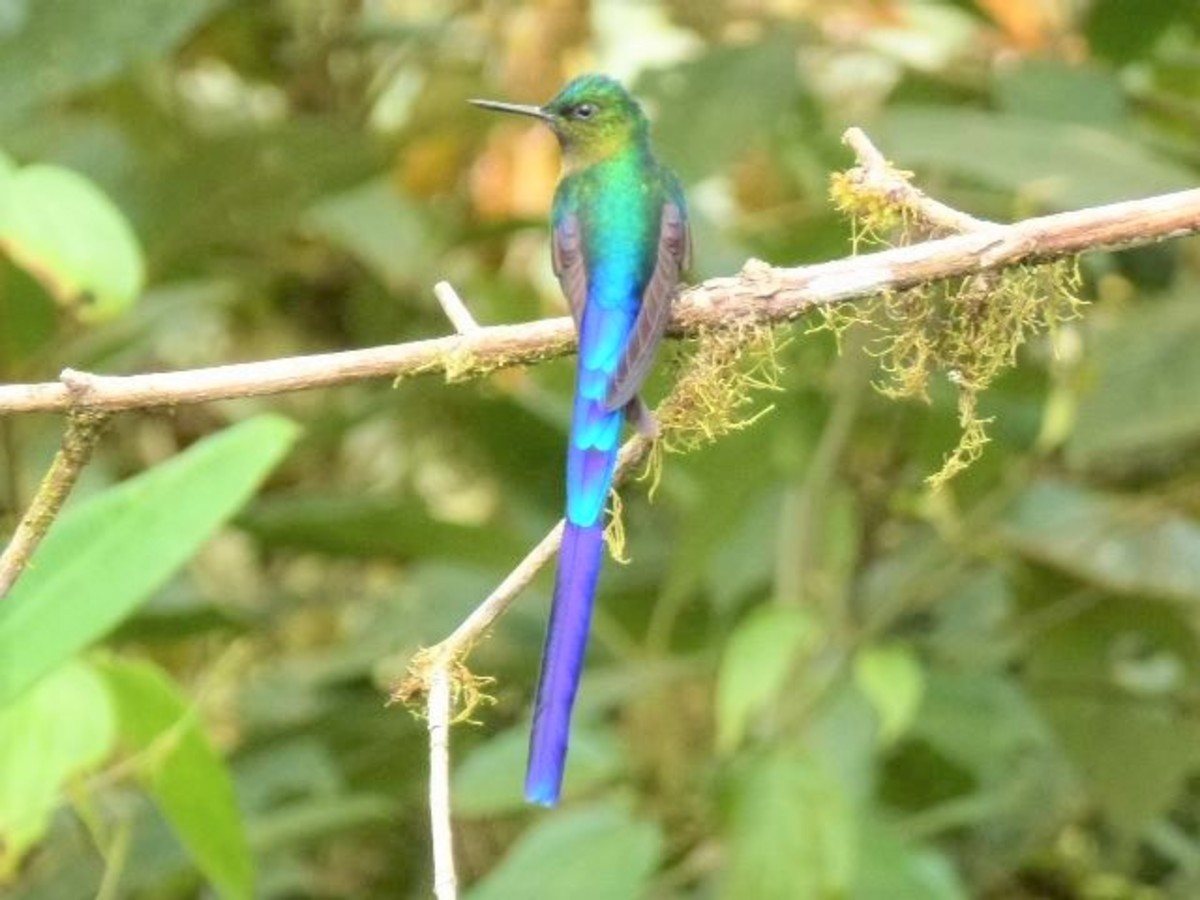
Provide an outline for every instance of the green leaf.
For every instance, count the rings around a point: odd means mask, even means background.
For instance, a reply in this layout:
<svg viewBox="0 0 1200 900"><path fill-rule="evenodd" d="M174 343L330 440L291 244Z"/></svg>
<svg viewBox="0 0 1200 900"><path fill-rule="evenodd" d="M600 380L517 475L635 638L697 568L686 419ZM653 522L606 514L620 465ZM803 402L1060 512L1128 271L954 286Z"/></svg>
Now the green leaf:
<svg viewBox="0 0 1200 900"><path fill-rule="evenodd" d="M147 255L159 269L179 266L188 270L195 259L210 260L215 250L248 252L297 227L297 220L313 202L331 192L360 182L365 175L378 170L382 162L378 147L363 139L360 133L326 120L298 118L274 127L252 129L210 137L192 137L189 152L163 153L131 173L128 203L139 211L135 221L146 241ZM237 198L236 207L231 209L230 198Z"/></svg>
<svg viewBox="0 0 1200 900"><path fill-rule="evenodd" d="M953 867L946 857L934 850L914 845L903 838L896 829L883 822L868 820L864 825L861 836L861 864L856 871L853 900L895 900L899 898L920 898L924 900L967 900L968 895Z"/></svg>
<svg viewBox="0 0 1200 900"><path fill-rule="evenodd" d="M755 135L768 136L783 114L801 95L802 87L795 77L795 43L789 38L774 34L761 42L744 45L717 47L695 59L664 71L649 73L638 85L638 92L656 101L659 109L654 132L664 157L687 182L710 175L746 151ZM697 110L707 110L709 114L697 114Z"/></svg>
<svg viewBox="0 0 1200 900"><path fill-rule="evenodd" d="M114 659L103 663L103 670L117 709L120 737L133 753L138 775L201 871L225 897L252 897L254 877L252 860L228 769L210 743L198 721L196 711L181 689L161 670L147 662Z"/></svg>
<svg viewBox="0 0 1200 900"><path fill-rule="evenodd" d="M306 214L303 225L352 253L375 273L385 285L396 288L423 278L431 265L437 265L437 248L441 245L426 210L404 197L390 178L382 177L321 201ZM396 252L398 247L405 247L403 255Z"/></svg>
<svg viewBox="0 0 1200 900"><path fill-rule="evenodd" d="M838 782L840 796L856 808L865 807L874 795L879 774L878 743L879 729L876 715L866 697L848 679L823 688L800 684L788 693L789 700L796 698L789 710L804 710L804 728L799 737L807 751L819 759L823 777ZM809 666L808 671L821 672L821 665ZM785 733L785 740L791 740L791 733Z"/></svg>
<svg viewBox="0 0 1200 900"><path fill-rule="evenodd" d="M106 81L135 62L153 59L170 50L211 11L221 5L222 0L123 0L119 3L96 3L91 0L29 0L0 34L0 121L10 121L33 106Z"/></svg>
<svg viewBox="0 0 1200 900"><path fill-rule="evenodd" d="M987 849L989 861L999 869L1018 866L1048 845L1077 814L1080 795L1077 778L1053 734L1025 692L1003 668L980 671L962 671L970 665L958 664L929 672L926 695L908 740L900 745L899 756L910 753L906 764L893 756L893 767L899 766L899 778L889 778L890 788L908 796L904 806L917 810L910 825L919 833L930 834L953 829L967 829Z"/></svg>
<svg viewBox="0 0 1200 900"><path fill-rule="evenodd" d="M1125 0L1096 0L1088 7L1087 20L1088 42L1093 52L1122 63L1148 56L1154 46L1172 26L1179 26L1181 31L1196 22L1197 16L1193 5L1172 0L1140 0L1136 3L1130 3Z"/></svg>
<svg viewBox="0 0 1200 900"><path fill-rule="evenodd" d="M752 720L764 712L782 686L802 650L813 645L818 637L818 624L807 612L792 606L770 605L758 608L740 623L729 639L719 673L716 703L718 750L727 753L736 749L745 735Z"/></svg>
<svg viewBox="0 0 1200 900"><path fill-rule="evenodd" d="M856 655L854 661L854 675L857 686L870 701L880 719L880 737L886 743L890 743L905 733L914 720L919 709L924 688L924 675L919 661L911 648L897 643L864 647Z"/></svg>
<svg viewBox="0 0 1200 900"><path fill-rule="evenodd" d="M201 441L177 457L68 510L52 527L24 574L0 608L0 704L11 699L112 628L165 583L193 555L201 544L244 503L293 442L298 429L291 422L276 416L260 416Z"/></svg>
<svg viewBox="0 0 1200 900"><path fill-rule="evenodd" d="M1023 691L1004 672L947 672L935 670L928 681L926 696L913 730L915 736L927 741L946 757L965 769L985 788L1011 781L1015 769L1025 760L1050 757L1055 751L1050 733Z"/></svg>
<svg viewBox="0 0 1200 900"><path fill-rule="evenodd" d="M681 580L676 585L686 585L693 577L703 574L715 611L730 618L748 596L770 584L775 573L778 552L776 536L779 530L784 494L773 486L743 497L746 501L758 497L747 509L738 508L736 503L725 507L731 515L718 521L724 527L719 531L690 523L680 528L680 543L672 543L673 574ZM702 566L688 566L690 560L683 556L683 539L692 538L690 549ZM710 483L696 501L708 506L707 499L720 492ZM708 543L697 543L696 538ZM700 515L689 518L707 518Z"/></svg>
<svg viewBox="0 0 1200 900"><path fill-rule="evenodd" d="M1132 308L1105 330L1101 321L1091 330L1088 375L1078 396L1074 430L1065 447L1071 464L1108 470L1148 467L1191 454L1200 443L1200 363L1200 305L1194 301L1198 285L1186 281L1172 300Z"/></svg>
<svg viewBox="0 0 1200 900"><path fill-rule="evenodd" d="M396 802L394 797L372 793L335 793L286 802L266 813L257 815L248 825L251 842L258 853L276 852L308 843L334 840L349 831L371 825L386 829L395 816Z"/></svg>
<svg viewBox="0 0 1200 900"><path fill-rule="evenodd" d="M238 518L238 524L268 545L358 558L379 556L406 559L443 559L467 563L475 567L507 566L528 547L512 530L464 526L435 519L423 504L408 498L385 499L329 494L279 495L256 503Z"/></svg>
<svg viewBox="0 0 1200 900"><path fill-rule="evenodd" d="M1002 528L1002 536L1022 554L1114 591L1193 601L1200 600L1200 523L1151 501L1099 493L1061 482L1045 480L1033 485L1017 499Z"/></svg>
<svg viewBox="0 0 1200 900"><path fill-rule="evenodd" d="M1025 196L1051 208L1077 208L1185 189L1196 183L1191 171L1162 157L1123 134L1081 125L959 108L909 106L891 109L871 126L872 137L888 156L906 167L923 167L958 173Z"/></svg>
<svg viewBox="0 0 1200 900"><path fill-rule="evenodd" d="M523 777L529 738L528 724L498 734L472 750L455 770L452 783L454 810L459 817L479 817L527 810L522 794ZM580 795L611 780L622 770L624 761L620 746L607 731L575 722L572 731L563 795L567 798Z"/></svg>
<svg viewBox="0 0 1200 900"><path fill-rule="evenodd" d="M1024 675L1038 703L1072 763L1081 774L1093 801L1114 827L1129 838L1187 797L1187 782L1200 765L1200 722L1178 712L1191 701L1200 678L1200 648L1189 616L1167 604L1111 598L1042 635L1030 649Z"/></svg>
<svg viewBox="0 0 1200 900"><path fill-rule="evenodd" d="M1120 127L1127 117L1126 103L1120 82L1114 73L1105 69L1047 59L1030 58L1017 65L998 70L994 88L998 104L1007 112L1020 116L1034 117L1059 122L1068 122L1114 128Z"/></svg>
<svg viewBox="0 0 1200 900"><path fill-rule="evenodd" d="M751 549L745 546L765 520L769 526L778 516L778 495L766 496L773 469L769 466L747 466L743 462L758 452L764 438L755 428L732 434L688 457L685 462L687 475L706 486L704 491L689 498L691 507L684 506L681 524L672 546L669 570L663 590L665 602L690 594L708 584L720 609L728 612L740 589L769 581L774 554L768 540ZM731 557L739 548L749 551L732 561Z"/></svg>
<svg viewBox="0 0 1200 900"><path fill-rule="evenodd" d="M104 684L91 667L73 660L39 682L37 686L0 710L0 774L0 885L13 878L26 852L45 835L52 813L61 805L63 786L73 777L92 768L107 757L115 744L116 730L114 712Z"/></svg>
<svg viewBox="0 0 1200 900"><path fill-rule="evenodd" d="M729 856L721 897L766 900L811 900L845 895L851 887L857 854L857 822L853 807L838 777L821 765L817 756L789 747L754 759L739 776L733 793L729 832Z"/></svg>
<svg viewBox="0 0 1200 900"><path fill-rule="evenodd" d="M657 867L661 851L662 839L657 825L636 819L624 810L611 805L567 811L541 817L520 837L497 867L466 893L466 900L506 900L537 897L541 900L640 900L648 895L650 877Z"/></svg>
<svg viewBox="0 0 1200 900"><path fill-rule="evenodd" d="M96 322L119 315L135 301L144 286L145 268L140 246L128 222L106 196L88 180L70 170L48 165L31 165L0 181L0 248L41 283L47 292L84 322Z"/></svg>

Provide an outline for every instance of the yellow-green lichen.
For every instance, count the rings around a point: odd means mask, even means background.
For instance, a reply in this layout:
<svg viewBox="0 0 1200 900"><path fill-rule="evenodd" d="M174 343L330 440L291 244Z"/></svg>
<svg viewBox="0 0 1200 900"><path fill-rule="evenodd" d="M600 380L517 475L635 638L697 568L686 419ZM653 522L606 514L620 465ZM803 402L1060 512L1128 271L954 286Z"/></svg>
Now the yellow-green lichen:
<svg viewBox="0 0 1200 900"><path fill-rule="evenodd" d="M628 564L630 560L626 553L626 539L623 518L623 503L619 494L615 488L610 490L607 522L604 533L604 538L611 558L616 562L623 565Z"/></svg>
<svg viewBox="0 0 1200 900"><path fill-rule="evenodd" d="M480 724L471 717L480 706L496 704L496 698L486 692L487 688L495 682L495 678L475 675L461 662L461 657L445 663L435 647L422 650L412 657L408 665L406 675L390 692L388 703L400 703L406 706L413 715L419 718L427 718L427 709L419 700L428 693L436 668L441 665L447 665L451 684L451 724L467 723Z"/></svg>
<svg viewBox="0 0 1200 900"><path fill-rule="evenodd" d="M988 440L987 427L991 420L978 415L979 396L1005 370L1015 365L1018 349L1035 333L1054 330L1060 322L1077 317L1083 301L1078 297L1079 275L1074 259L1039 264L1029 264L932 283L898 292L885 292L871 299L824 310L821 326L839 334L852 324L866 324L873 332L867 347L878 358L882 375L875 387L887 397L928 400L930 379L941 373L956 388L960 435L959 443L947 454L940 469L926 480L938 489L978 458ZM856 250L862 239L876 241L890 232L892 244L907 244L922 225L936 232L941 224L918 222L919 208L908 207L917 192L904 189L890 191L877 187L878 181L866 182L851 171L833 177L830 193L836 206L852 217ZM899 178L909 175L892 171Z"/></svg>
<svg viewBox="0 0 1200 900"><path fill-rule="evenodd" d="M672 390L655 413L660 432L652 448L643 477L651 481L650 493L654 494L660 479L664 453L687 453L706 445L731 432L749 427L773 409L773 404L759 405L758 392L781 390L779 380L782 370L779 353L784 345L777 332L762 324L745 323L737 327L702 331L695 340L694 348Z"/></svg>
<svg viewBox="0 0 1200 900"><path fill-rule="evenodd" d="M913 221L909 207L903 202L894 189L882 187L880 179L868 179L862 169L854 168L844 172L835 172L830 179L830 198L835 208L849 219L851 226L852 251L857 254L864 245L883 245L888 243L890 237L898 233L907 234L911 232ZM914 175L910 172L889 168L887 173L893 185L905 183Z"/></svg>
<svg viewBox="0 0 1200 900"><path fill-rule="evenodd" d="M459 346L444 356L445 374L446 383L453 383L482 375L494 368L494 364L485 366L471 350L464 346Z"/></svg>

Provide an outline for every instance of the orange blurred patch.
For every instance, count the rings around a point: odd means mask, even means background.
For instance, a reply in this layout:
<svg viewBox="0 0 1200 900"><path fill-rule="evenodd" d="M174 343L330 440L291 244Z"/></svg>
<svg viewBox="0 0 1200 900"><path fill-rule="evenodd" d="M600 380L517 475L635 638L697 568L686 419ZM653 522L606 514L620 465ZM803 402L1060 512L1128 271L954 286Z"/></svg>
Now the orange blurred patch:
<svg viewBox="0 0 1200 900"><path fill-rule="evenodd" d="M1068 12L1062 0L976 0L977 4L1005 34L1012 45L1023 51L1041 51L1053 46L1068 29L1069 21Z"/></svg>
<svg viewBox="0 0 1200 900"><path fill-rule="evenodd" d="M553 135L541 125L502 125L493 131L483 152L479 154L470 174L471 199L480 217L484 219L541 218L548 214L560 169L559 152Z"/></svg>

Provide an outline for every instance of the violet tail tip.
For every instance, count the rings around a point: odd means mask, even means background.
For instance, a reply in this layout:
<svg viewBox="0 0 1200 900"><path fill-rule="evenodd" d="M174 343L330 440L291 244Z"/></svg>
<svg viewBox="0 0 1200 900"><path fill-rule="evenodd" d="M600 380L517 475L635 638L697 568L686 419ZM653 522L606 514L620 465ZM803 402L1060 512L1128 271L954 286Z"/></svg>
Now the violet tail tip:
<svg viewBox="0 0 1200 900"><path fill-rule="evenodd" d="M557 786L544 779L535 779L531 777L526 781L525 790L525 799L527 803L549 808L555 807L559 802L560 792Z"/></svg>
<svg viewBox="0 0 1200 900"><path fill-rule="evenodd" d="M582 526L568 521L564 532L535 705L524 796L529 803L553 807L558 801L566 765L571 718L585 653L604 542L602 525Z"/></svg>

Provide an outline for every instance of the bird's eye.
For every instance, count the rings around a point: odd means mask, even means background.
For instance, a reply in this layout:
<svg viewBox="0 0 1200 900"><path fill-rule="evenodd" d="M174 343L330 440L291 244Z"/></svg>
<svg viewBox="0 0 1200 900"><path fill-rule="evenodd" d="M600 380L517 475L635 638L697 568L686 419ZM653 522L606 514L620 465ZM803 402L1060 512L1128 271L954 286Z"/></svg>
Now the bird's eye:
<svg viewBox="0 0 1200 900"><path fill-rule="evenodd" d="M584 103L576 106L572 112L574 118L582 120L587 120L593 118L597 111L596 105L588 103Z"/></svg>

